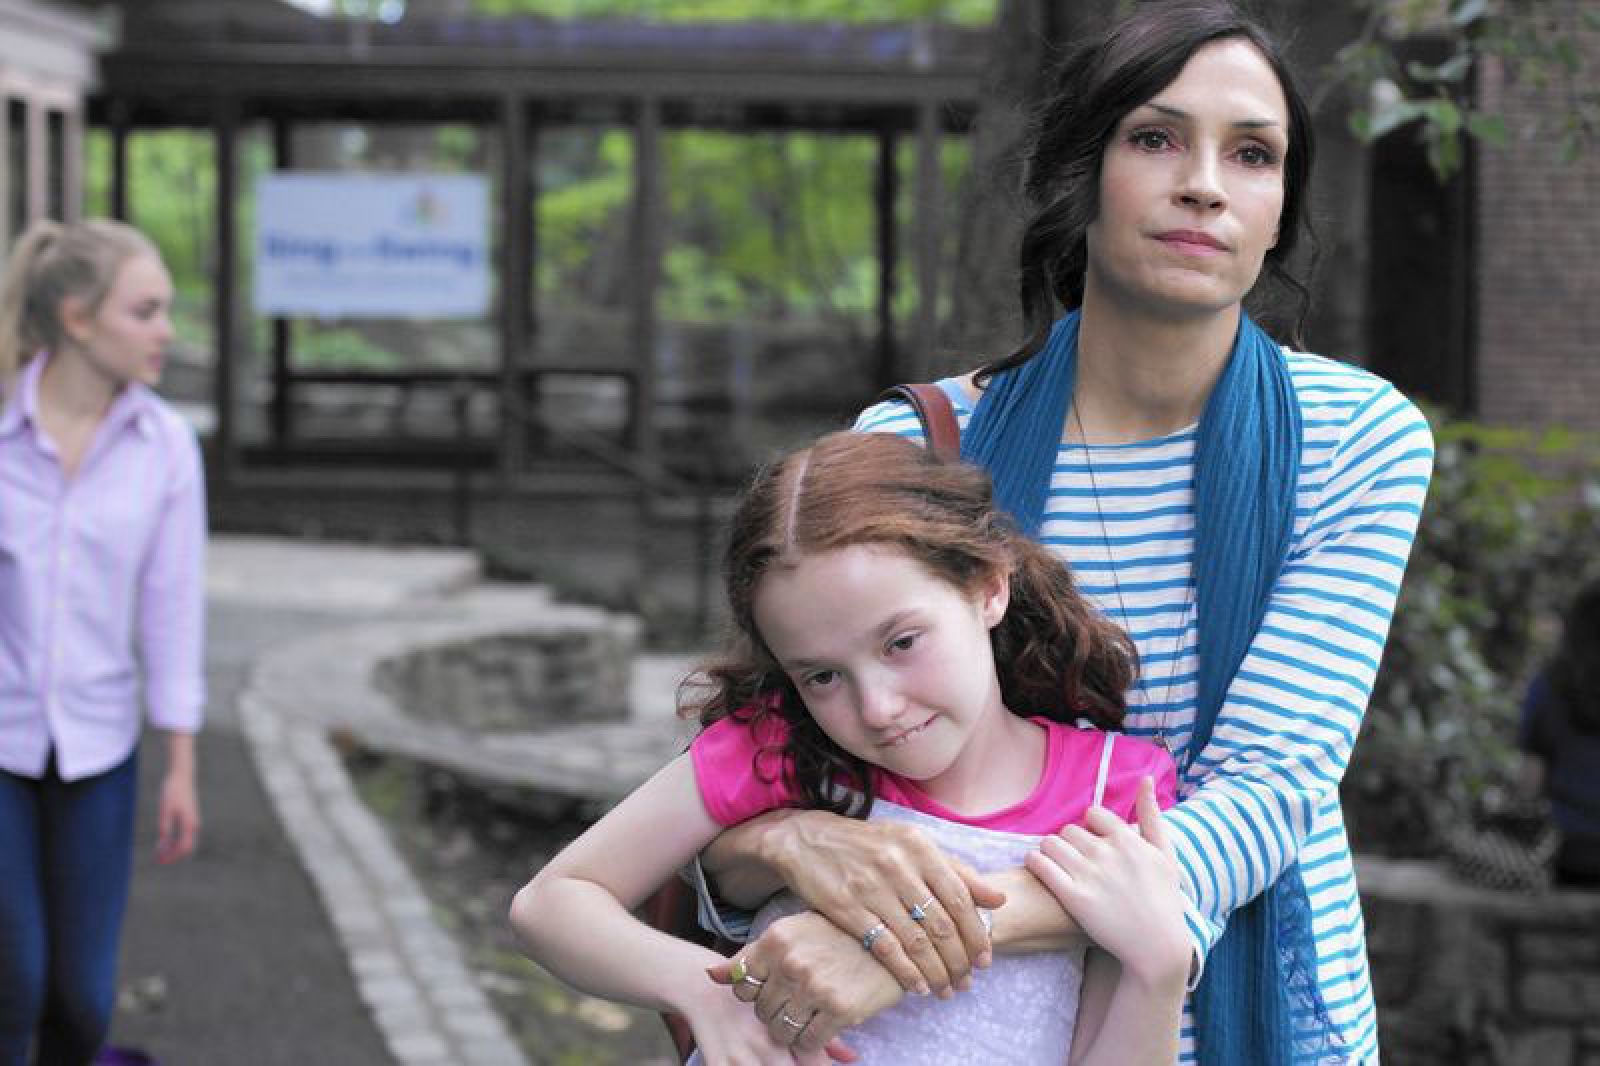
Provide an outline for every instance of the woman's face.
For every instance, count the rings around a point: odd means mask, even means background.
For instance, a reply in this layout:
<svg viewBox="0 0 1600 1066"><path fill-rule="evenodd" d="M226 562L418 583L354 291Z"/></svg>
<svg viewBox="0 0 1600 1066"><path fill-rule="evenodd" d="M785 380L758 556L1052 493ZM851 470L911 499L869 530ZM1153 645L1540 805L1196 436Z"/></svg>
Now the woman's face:
<svg viewBox="0 0 1600 1066"><path fill-rule="evenodd" d="M63 313L63 324L77 354L96 372L116 387L135 381L153 387L161 378L166 349L174 337L169 317L174 285L161 261L152 255L135 255L123 262L100 305L91 314L69 307Z"/></svg>
<svg viewBox="0 0 1600 1066"><path fill-rule="evenodd" d="M1197 49L1173 82L1124 117L1105 148L1100 175L1098 213L1086 230L1085 303L1108 300L1134 312L1165 319L1181 319L1235 308L1256 281L1266 253L1276 244L1284 197L1284 160L1289 140L1286 97L1271 67L1252 43L1230 38Z"/></svg>

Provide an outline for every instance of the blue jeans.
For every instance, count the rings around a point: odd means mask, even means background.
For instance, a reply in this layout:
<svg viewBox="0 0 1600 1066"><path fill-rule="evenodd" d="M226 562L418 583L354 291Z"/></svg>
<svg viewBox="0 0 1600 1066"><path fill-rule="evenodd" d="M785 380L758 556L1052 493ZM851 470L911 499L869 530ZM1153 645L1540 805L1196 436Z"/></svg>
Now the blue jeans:
<svg viewBox="0 0 1600 1066"><path fill-rule="evenodd" d="M40 780L0 772L0 1066L24 1066L30 1042L36 1039L37 1066L86 1066L105 1040L114 1004L119 933L128 897L136 800L137 755L104 774L68 783L58 778L53 757Z"/></svg>

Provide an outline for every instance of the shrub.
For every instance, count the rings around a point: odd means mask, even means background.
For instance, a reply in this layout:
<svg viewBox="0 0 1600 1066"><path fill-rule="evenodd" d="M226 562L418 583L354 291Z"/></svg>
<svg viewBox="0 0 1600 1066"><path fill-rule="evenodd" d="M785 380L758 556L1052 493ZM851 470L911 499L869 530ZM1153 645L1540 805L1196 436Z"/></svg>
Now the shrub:
<svg viewBox="0 0 1600 1066"><path fill-rule="evenodd" d="M1362 852L1421 857L1437 855L1450 828L1491 816L1517 792L1516 724L1523 689L1551 639L1551 621L1586 576L1600 573L1600 451L1593 440L1560 430L1538 433L1443 419L1430 412L1438 446L1434 478L1364 727L1342 790L1353 845Z"/></svg>

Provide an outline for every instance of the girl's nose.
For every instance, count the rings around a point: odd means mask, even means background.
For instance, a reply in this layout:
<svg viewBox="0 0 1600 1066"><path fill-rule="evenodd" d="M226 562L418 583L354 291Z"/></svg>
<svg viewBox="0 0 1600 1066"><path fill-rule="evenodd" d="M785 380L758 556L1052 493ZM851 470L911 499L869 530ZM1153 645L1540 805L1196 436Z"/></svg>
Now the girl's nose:
<svg viewBox="0 0 1600 1066"><path fill-rule="evenodd" d="M903 713L905 702L897 687L887 679L866 679L861 683L858 694L859 712L863 725L873 729L881 729L891 727Z"/></svg>

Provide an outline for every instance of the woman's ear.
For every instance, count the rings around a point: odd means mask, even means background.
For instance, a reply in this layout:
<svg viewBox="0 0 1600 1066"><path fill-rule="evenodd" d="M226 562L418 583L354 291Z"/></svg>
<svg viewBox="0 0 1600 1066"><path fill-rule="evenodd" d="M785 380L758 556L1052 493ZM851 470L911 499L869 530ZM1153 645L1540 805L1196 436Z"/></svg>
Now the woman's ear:
<svg viewBox="0 0 1600 1066"><path fill-rule="evenodd" d="M65 338L76 344L83 344L93 333L94 315L86 306L83 300L77 296L65 296L57 306L57 318L61 331Z"/></svg>
<svg viewBox="0 0 1600 1066"><path fill-rule="evenodd" d="M1011 572L1009 568L997 569L984 579L980 589L980 613L986 627L991 629L1003 619L1009 606Z"/></svg>

